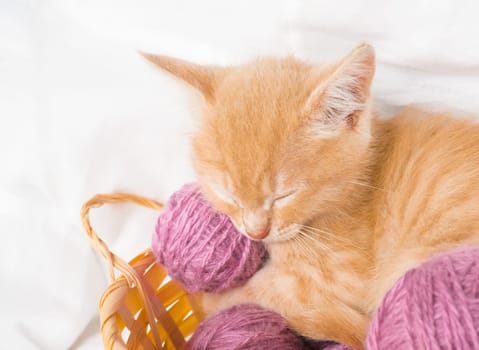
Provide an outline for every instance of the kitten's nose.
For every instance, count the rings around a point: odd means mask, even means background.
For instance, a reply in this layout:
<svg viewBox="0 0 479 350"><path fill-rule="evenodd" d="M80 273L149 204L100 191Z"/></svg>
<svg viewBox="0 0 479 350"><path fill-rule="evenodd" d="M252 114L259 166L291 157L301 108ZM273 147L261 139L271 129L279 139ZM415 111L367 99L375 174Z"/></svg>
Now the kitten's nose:
<svg viewBox="0 0 479 350"><path fill-rule="evenodd" d="M246 231L247 235L254 239L256 239L260 240L264 238L269 234L270 228L269 226L261 230L249 231L251 230L246 229Z"/></svg>
<svg viewBox="0 0 479 350"><path fill-rule="evenodd" d="M243 217L243 221L245 229L247 235L253 239L257 239L259 240L264 238L268 235L270 231L271 225L268 213L265 209L261 208L256 208L252 210L246 210Z"/></svg>

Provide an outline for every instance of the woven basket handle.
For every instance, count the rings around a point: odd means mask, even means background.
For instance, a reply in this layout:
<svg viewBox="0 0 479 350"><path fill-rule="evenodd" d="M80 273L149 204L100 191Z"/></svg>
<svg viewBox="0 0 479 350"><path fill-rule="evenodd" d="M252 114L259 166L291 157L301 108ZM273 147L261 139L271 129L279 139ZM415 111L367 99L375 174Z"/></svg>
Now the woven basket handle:
<svg viewBox="0 0 479 350"><path fill-rule="evenodd" d="M107 245L98 235L92 227L90 222L89 213L91 208L98 208L106 204L114 204L131 202L146 207L159 210L163 208L163 204L154 200L131 194L123 193L113 193L111 194L98 194L93 197L82 206L81 213L81 217L83 225L89 239L91 246L104 257L108 265L110 274L110 279L112 282L116 279L115 274L115 268L121 272L127 280L131 288L137 287L140 296L146 308L148 319L150 324L157 348L162 350L162 343L157 328L153 326L156 322L152 305L146 293L142 283L142 277L138 275L134 268L125 261L115 254L111 252Z"/></svg>
<svg viewBox="0 0 479 350"><path fill-rule="evenodd" d="M111 281L115 280L115 276L114 269L117 268L122 273L123 273L130 283L133 282L127 277L134 269L116 254L112 253L106 244L98 235L92 227L90 223L89 213L91 208L99 208L105 204L134 203L146 207L159 210L163 208L163 204L154 200L131 194L125 193L113 193L111 194L97 194L89 200L82 206L81 213L81 217L83 225L89 239L91 246L105 258L109 268Z"/></svg>

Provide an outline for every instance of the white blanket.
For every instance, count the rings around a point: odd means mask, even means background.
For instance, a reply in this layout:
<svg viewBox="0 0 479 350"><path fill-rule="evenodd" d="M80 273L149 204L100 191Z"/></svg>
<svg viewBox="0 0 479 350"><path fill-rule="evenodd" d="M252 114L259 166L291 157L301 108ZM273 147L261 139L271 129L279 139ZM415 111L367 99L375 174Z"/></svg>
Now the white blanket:
<svg viewBox="0 0 479 350"><path fill-rule="evenodd" d="M475 1L388 1L320 0L246 1L228 2L217 0L200 1L102 0L91 1L69 0L4 0L0 5L0 214L2 240L0 246L0 328L3 349L97 349L101 347L98 325L97 303L108 282L104 261L89 247L81 226L79 212L82 203L97 192L127 191L162 200L185 182L195 180L189 161L188 138L195 116L194 93L144 62L135 50L140 49L175 55L200 62L229 64L259 55L280 55L290 53L311 61L337 58L363 39L371 42L377 49L378 68L373 90L382 109L388 112L408 103L439 104L469 113L479 114L479 28L477 17L479 6ZM127 260L149 246L157 212L130 206L104 207L93 212L93 225L114 251Z"/></svg>

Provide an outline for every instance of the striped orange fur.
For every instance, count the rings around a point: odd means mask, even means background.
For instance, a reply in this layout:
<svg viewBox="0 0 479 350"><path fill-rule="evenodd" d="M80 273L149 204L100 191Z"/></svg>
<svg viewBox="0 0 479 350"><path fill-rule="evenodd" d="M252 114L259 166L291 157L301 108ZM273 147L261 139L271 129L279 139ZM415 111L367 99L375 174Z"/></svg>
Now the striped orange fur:
<svg viewBox="0 0 479 350"><path fill-rule="evenodd" d="M436 253L462 245L479 244L479 126L470 120L453 118L449 114L428 112L415 107L408 107L391 119L384 120L376 117L369 93L375 66L373 48L362 43L341 61L316 65L301 62L291 57L283 59L264 58L236 67L210 67L197 65L169 57L144 54L148 59L198 89L204 97L197 130L192 139L194 165L203 191L217 209L228 214L241 232L257 239L263 239L269 250L271 259L245 286L219 295L199 295L204 314L239 302L255 302L281 313L300 334L313 338L335 340L362 350L370 318L384 294L403 273Z"/></svg>

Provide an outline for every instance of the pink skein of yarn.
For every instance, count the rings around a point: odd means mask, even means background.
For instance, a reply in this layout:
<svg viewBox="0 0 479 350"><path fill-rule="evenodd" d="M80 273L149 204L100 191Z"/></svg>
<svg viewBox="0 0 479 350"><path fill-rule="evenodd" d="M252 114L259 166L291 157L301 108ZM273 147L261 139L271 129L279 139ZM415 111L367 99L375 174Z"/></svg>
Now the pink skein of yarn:
<svg viewBox="0 0 479 350"><path fill-rule="evenodd" d="M435 257L418 267L407 272L386 295L371 324L367 340L368 350L391 349L457 349L466 350L479 349L479 249L465 249L452 251Z"/></svg>
<svg viewBox="0 0 479 350"><path fill-rule="evenodd" d="M262 350L266 349L289 350L302 350L304 345L300 338L289 328L287 322L278 314L263 308L255 304L241 304L221 311L215 314L203 321L186 344L185 350Z"/></svg>
<svg viewBox="0 0 479 350"><path fill-rule="evenodd" d="M212 209L195 184L187 184L171 196L158 220L152 244L152 250L160 264L164 266L172 278L180 282L189 293L202 291L215 293L244 284L261 266L266 255L266 251L262 243L250 240L238 231L227 216Z"/></svg>

